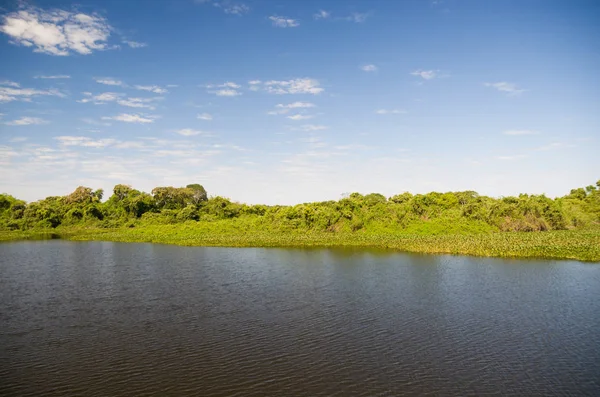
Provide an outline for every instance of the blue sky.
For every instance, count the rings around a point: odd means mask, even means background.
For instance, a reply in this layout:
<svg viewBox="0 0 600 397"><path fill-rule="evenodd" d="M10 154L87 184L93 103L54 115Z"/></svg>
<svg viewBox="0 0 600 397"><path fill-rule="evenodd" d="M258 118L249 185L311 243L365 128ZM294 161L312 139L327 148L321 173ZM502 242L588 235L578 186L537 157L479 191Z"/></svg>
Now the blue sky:
<svg viewBox="0 0 600 397"><path fill-rule="evenodd" d="M474 190L492 196L526 193L566 194L571 188L588 185L600 178L600 1L480 1L476 0L336 1L245 0L97 1L76 1L3 2L0 14L0 190L30 201L53 195L65 195L80 185L112 191L113 185L123 183L148 192L155 187L202 183L210 194L250 203L285 204L336 199L349 192L379 192L387 196L403 192Z"/></svg>

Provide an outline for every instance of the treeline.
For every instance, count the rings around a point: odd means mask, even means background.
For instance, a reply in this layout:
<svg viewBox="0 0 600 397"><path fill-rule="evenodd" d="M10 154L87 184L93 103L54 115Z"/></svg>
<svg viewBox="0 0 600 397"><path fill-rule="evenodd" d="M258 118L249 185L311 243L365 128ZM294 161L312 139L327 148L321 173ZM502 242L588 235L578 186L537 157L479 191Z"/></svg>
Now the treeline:
<svg viewBox="0 0 600 397"><path fill-rule="evenodd" d="M235 226L237 231L295 231L357 232L362 230L380 232L447 233L509 231L538 231L587 228L600 226L600 180L595 185L574 189L566 196L554 199L541 195L522 194L517 197L494 198L480 195L473 191L419 194L404 193L387 198L377 193L363 195L355 192L340 200L286 206L248 205L231 201L222 197L208 197L206 190L199 184L192 184L182 188L168 187L157 187L149 194L125 185L115 185L112 195L103 203L104 191L81 186L69 195L48 197L44 200L28 203L6 194L0 194L0 230L25 230L64 227L90 227L103 228L142 227L146 224L174 224L186 222L219 222Z"/></svg>

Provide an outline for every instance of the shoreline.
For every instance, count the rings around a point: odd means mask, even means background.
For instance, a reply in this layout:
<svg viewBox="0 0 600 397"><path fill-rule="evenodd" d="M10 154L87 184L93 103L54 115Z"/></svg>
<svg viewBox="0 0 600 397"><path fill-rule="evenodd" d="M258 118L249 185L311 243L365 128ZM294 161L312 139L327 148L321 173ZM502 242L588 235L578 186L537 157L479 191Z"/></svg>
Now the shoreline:
<svg viewBox="0 0 600 397"><path fill-rule="evenodd" d="M155 243L185 246L238 247L321 248L372 248L414 253L463 255L481 257L576 260L584 262L600 262L600 230L577 230L534 232L503 232L484 234L441 234L437 235L417 234L328 233L320 232L274 232L194 233L194 228L178 225L162 225L159 227L106 229L65 229L0 232L0 241L63 239L71 241L105 241L131 243Z"/></svg>

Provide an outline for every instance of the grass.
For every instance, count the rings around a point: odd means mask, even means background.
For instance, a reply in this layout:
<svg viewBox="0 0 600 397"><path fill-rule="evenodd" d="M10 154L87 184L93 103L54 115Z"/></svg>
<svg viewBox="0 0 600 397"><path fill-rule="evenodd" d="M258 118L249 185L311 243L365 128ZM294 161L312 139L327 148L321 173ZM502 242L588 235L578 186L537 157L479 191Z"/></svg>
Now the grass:
<svg viewBox="0 0 600 397"><path fill-rule="evenodd" d="M464 234L439 234L435 235L419 233L411 230L401 233L347 232L336 233L287 231L268 232L254 231L248 228L227 226L218 222L204 222L173 225L144 225L140 227L112 229L96 229L58 228L54 233L64 239L82 241L146 242L191 246L258 247L350 247L381 248L407 252L466 255L493 257L567 259L596 262L600 262L600 230L575 230L536 232L507 232ZM17 240L49 237L47 233L31 231L33 232L0 232L0 241Z"/></svg>

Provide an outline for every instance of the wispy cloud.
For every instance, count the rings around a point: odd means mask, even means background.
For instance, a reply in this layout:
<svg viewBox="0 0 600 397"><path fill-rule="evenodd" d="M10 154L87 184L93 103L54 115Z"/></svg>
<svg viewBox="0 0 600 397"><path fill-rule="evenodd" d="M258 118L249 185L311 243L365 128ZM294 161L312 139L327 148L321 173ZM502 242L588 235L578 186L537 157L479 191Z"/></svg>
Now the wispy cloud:
<svg viewBox="0 0 600 397"><path fill-rule="evenodd" d="M139 90L156 93L157 94L165 94L169 92L167 89L162 87L158 85L134 85L131 87L124 82L120 80L108 77L101 78L93 78L98 83L111 86L119 86L125 88L133 88Z"/></svg>
<svg viewBox="0 0 600 397"><path fill-rule="evenodd" d="M296 109L299 108L312 108L317 106L312 103L304 102L296 102L289 104L285 105L281 104L276 105L277 108Z"/></svg>
<svg viewBox="0 0 600 397"><path fill-rule="evenodd" d="M15 126L36 125L46 124L50 123L46 120L40 118L32 117L22 117L22 118L7 122L3 123L6 125Z"/></svg>
<svg viewBox="0 0 600 397"><path fill-rule="evenodd" d="M103 120L113 120L130 123L138 123L142 124L149 123L154 123L156 116L144 116L136 114L127 114L123 113L116 116L108 117L102 117Z"/></svg>
<svg viewBox="0 0 600 397"><path fill-rule="evenodd" d="M236 90L242 87L239 84L229 81L222 84L209 84L202 87L209 89L207 91L207 92L218 96L231 97L242 95L242 92Z"/></svg>
<svg viewBox="0 0 600 397"><path fill-rule="evenodd" d="M32 97L41 96L50 96L65 97L65 94L55 89L45 90L41 90L29 88L21 88L19 84L11 81L5 81L0 83L0 103L15 101L23 101L30 102Z"/></svg>
<svg viewBox="0 0 600 397"><path fill-rule="evenodd" d="M194 136L202 134L205 134L205 132L198 130L191 129L187 128L183 129L182 129L175 131L178 134L184 136Z"/></svg>
<svg viewBox="0 0 600 397"><path fill-rule="evenodd" d="M237 96L242 95L242 93L234 89L220 89L222 90L210 91L208 93L212 93L218 96L227 97L233 97Z"/></svg>
<svg viewBox="0 0 600 397"><path fill-rule="evenodd" d="M238 15L242 15L247 13L251 10L250 9L247 5L243 4L233 4L229 2L222 1L221 3L214 3L215 6L223 9L223 11L227 14Z"/></svg>
<svg viewBox="0 0 600 397"><path fill-rule="evenodd" d="M141 48L146 47L149 45L146 43L128 40L123 40L123 43L127 45L132 48Z"/></svg>
<svg viewBox="0 0 600 397"><path fill-rule="evenodd" d="M69 79L72 77L69 75L38 75L33 77L36 79Z"/></svg>
<svg viewBox="0 0 600 397"><path fill-rule="evenodd" d="M96 14L90 15L82 13L62 10L55 10L47 11L40 8L30 6L4 16L0 30L12 38L11 43L34 48L34 52L60 56L65 56L75 53L86 55L96 50L105 50L110 48L107 42L112 29L106 19Z"/></svg>
<svg viewBox="0 0 600 397"><path fill-rule="evenodd" d="M140 90L151 92L158 94L164 94L168 92L168 90L157 85L135 85L134 88Z"/></svg>
<svg viewBox="0 0 600 397"><path fill-rule="evenodd" d="M407 112L406 110L402 109L379 109L375 111L375 113L380 115L395 114L406 114Z"/></svg>
<svg viewBox="0 0 600 397"><path fill-rule="evenodd" d="M287 118L292 120L297 121L303 120L310 119L314 117L314 115L294 114L296 115L293 115L287 116Z"/></svg>
<svg viewBox="0 0 600 397"><path fill-rule="evenodd" d="M266 88L267 92L274 94L312 94L314 95L319 94L325 90L320 85L319 81L309 78L298 78L286 81L279 81L273 80L265 82L264 84Z"/></svg>
<svg viewBox="0 0 600 397"><path fill-rule="evenodd" d="M87 124L93 125L96 126L111 126L111 123L98 121L90 118L85 118L81 119L81 121Z"/></svg>
<svg viewBox="0 0 600 397"><path fill-rule="evenodd" d="M0 86L5 86L17 88L20 87L20 84L16 82L8 80L2 80L4 81L0 81Z"/></svg>
<svg viewBox="0 0 600 397"><path fill-rule="evenodd" d="M518 95L526 91L526 90L519 88L516 84L507 82L497 82L495 83L484 83L484 86L493 88L501 92L507 93L509 95Z"/></svg>
<svg viewBox="0 0 600 397"><path fill-rule="evenodd" d="M230 88L237 89L242 87L238 84L237 83L228 81L222 84L210 84L203 86L206 88L212 89L213 88Z"/></svg>
<svg viewBox="0 0 600 397"><path fill-rule="evenodd" d="M317 125L310 124L306 125L303 125L297 128L302 131L307 131L307 132L323 130L327 129L329 127L322 125Z"/></svg>
<svg viewBox="0 0 600 397"><path fill-rule="evenodd" d="M270 16L269 18L272 22L273 26L281 28L297 27L300 25L298 20L288 18L279 16Z"/></svg>
<svg viewBox="0 0 600 397"><path fill-rule="evenodd" d="M207 121L211 121L213 120L213 116L211 114L207 113L201 113L203 114L198 114L197 117L198 119Z"/></svg>
<svg viewBox="0 0 600 397"><path fill-rule="evenodd" d="M145 108L153 110L155 107L152 103L161 99L163 97L147 98L143 98L133 97L125 98L123 93L106 92L95 96L88 92L83 93L86 97L77 101L81 103L91 103L99 105L109 102L115 102L120 105L123 106L135 108Z"/></svg>
<svg viewBox="0 0 600 397"><path fill-rule="evenodd" d="M410 73L410 74L414 76L420 77L425 80L431 80L437 77L439 77L439 71L431 70L416 70Z"/></svg>
<svg viewBox="0 0 600 397"><path fill-rule="evenodd" d="M304 102L293 102L295 103L285 104L279 104L275 106L276 110L271 111L266 114L272 115L285 114L286 114L290 112L290 110L295 109L302 109L313 108L316 106L312 103Z"/></svg>
<svg viewBox="0 0 600 397"><path fill-rule="evenodd" d="M155 106L151 103L162 99L161 97L149 98L130 97L126 98L117 100L117 104L128 107L137 108L146 108L151 110L155 110Z"/></svg>
<svg viewBox="0 0 600 397"><path fill-rule="evenodd" d="M318 12L313 15L313 17L315 20L326 19L330 18L331 14L330 12L323 10L319 10Z"/></svg>
<svg viewBox="0 0 600 397"><path fill-rule="evenodd" d="M348 21L357 23L361 23L365 22L367 18L371 16L371 13L360 13L356 12L351 14L351 15L344 18L343 19Z"/></svg>
<svg viewBox="0 0 600 397"><path fill-rule="evenodd" d="M563 143L559 142L555 142L539 147L535 148L536 151L544 151L556 149L563 147L565 147L565 145Z"/></svg>
<svg viewBox="0 0 600 397"><path fill-rule="evenodd" d="M88 137L78 136L58 136L53 138L58 141L62 146L76 146L98 148L103 148L114 144L118 142L117 140L113 139L98 139L96 140Z"/></svg>
<svg viewBox="0 0 600 397"><path fill-rule="evenodd" d="M84 94L86 97L77 102L84 103L105 104L104 103L116 101L121 98L124 94L121 93L107 92L93 96L91 93L86 92Z"/></svg>
<svg viewBox="0 0 600 397"><path fill-rule="evenodd" d="M246 14L250 11L250 7L243 3L236 3L230 0L194 0L198 4L212 4L216 8L223 10L227 14L236 15L240 16Z"/></svg>
<svg viewBox="0 0 600 397"><path fill-rule="evenodd" d="M539 133L538 131L530 130L507 130L502 133L506 135L511 135L515 136L520 135L538 135Z"/></svg>
<svg viewBox="0 0 600 397"><path fill-rule="evenodd" d="M360 69L366 72L375 72L379 69L378 68L376 65L372 64L368 64L360 67Z"/></svg>
<svg viewBox="0 0 600 397"><path fill-rule="evenodd" d="M253 80L248 82L249 86L249 90L254 91L259 91L260 89L260 84L263 83L259 80Z"/></svg>
<svg viewBox="0 0 600 397"><path fill-rule="evenodd" d="M124 86L124 83L121 81L116 79L110 78L94 78L94 79L97 83L106 85L115 86Z"/></svg>

